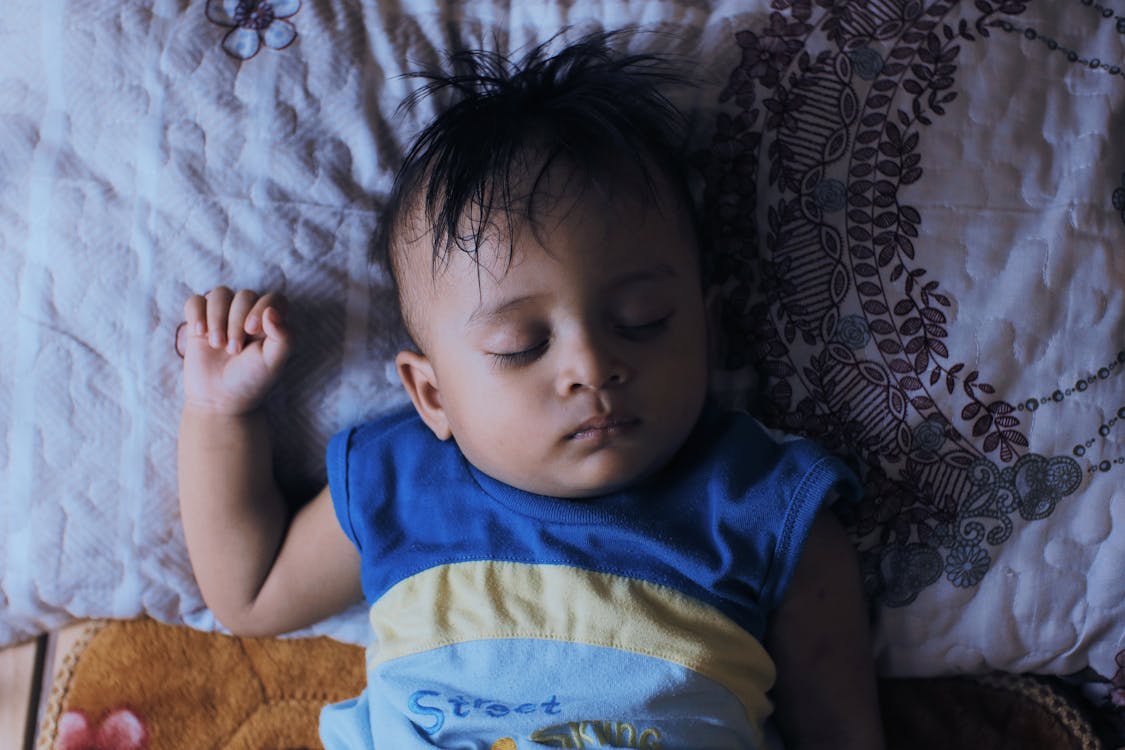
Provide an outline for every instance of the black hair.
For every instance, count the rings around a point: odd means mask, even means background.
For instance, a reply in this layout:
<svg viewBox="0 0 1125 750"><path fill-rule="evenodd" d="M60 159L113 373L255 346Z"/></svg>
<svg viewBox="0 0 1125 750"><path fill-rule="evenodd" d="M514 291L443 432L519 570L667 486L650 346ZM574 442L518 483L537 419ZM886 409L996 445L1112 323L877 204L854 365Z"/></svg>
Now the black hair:
<svg viewBox="0 0 1125 750"><path fill-rule="evenodd" d="M658 199L657 177L664 178L673 198L683 200L697 237L700 229L689 184L685 118L663 92L667 86L691 84L666 55L617 53L612 45L631 30L592 33L552 54L551 49L558 37L537 46L516 62L495 51L461 50L447 56L448 70L426 70L409 75L425 81L399 108L411 109L424 97L451 101L416 138L396 176L374 240L374 255L390 272L397 289L396 257L392 246L405 215L421 208L433 240L432 273L457 249L476 256L488 229L498 227L494 213L498 212L510 240L513 226L521 219L535 225L535 202L549 169L560 160L589 184L625 171L641 182L644 200Z"/></svg>

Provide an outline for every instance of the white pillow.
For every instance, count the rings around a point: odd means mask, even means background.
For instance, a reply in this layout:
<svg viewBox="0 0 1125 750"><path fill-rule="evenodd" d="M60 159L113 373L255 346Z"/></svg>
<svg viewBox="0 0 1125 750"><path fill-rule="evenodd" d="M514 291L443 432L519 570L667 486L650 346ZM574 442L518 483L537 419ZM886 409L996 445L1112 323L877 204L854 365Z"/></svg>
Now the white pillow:
<svg viewBox="0 0 1125 750"><path fill-rule="evenodd" d="M403 400L388 363L397 345L386 282L366 259L377 206L405 146L429 111L406 116L395 109L412 84L396 76L430 62L454 42L516 49L570 26L661 28L666 49L697 58L704 85L683 103L694 113L724 288L725 367L715 380L726 401L747 406L771 426L818 437L860 469L869 494L852 518L877 616L880 669L887 674L926 675L998 669L1066 674L1090 667L1108 679L1125 644L1125 507L1118 488L1125 473L1124 294L1125 150L1117 145L1114 114L1123 110L1119 20L1083 3L774 3L644 2L410 3L343 2L275 3L280 17L261 33L237 28L221 3L71 4L63 14L29 0L15 0L0 18L0 294L9 311L7 336L0 336L0 467L6 502L0 505L0 646L83 617L151 617L210 629L183 547L175 495L175 440L181 390L172 340L185 296L218 284L283 289L293 300L300 348L271 404L281 477L289 487L313 488L322 480L322 449L330 433ZM367 621L359 608L313 630L354 641L365 638Z"/></svg>
<svg viewBox="0 0 1125 750"><path fill-rule="evenodd" d="M727 365L760 375L747 404L773 426L814 436L854 461L869 493L853 515L867 587L878 603L880 667L887 674L918 675L999 670L1071 674L1091 667L1108 679L1125 660L1125 379L1125 151L1117 138L1125 97L1121 36L1125 21L1090 3L971 3L848 3L827 8L799 2L736 35L743 54L724 91L708 166L726 289Z"/></svg>

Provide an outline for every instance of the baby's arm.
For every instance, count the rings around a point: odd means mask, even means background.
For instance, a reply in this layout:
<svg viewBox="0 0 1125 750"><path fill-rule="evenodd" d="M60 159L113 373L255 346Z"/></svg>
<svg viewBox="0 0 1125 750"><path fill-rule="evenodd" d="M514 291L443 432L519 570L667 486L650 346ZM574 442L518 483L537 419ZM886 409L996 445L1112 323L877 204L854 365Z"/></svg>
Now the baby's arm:
<svg viewBox="0 0 1125 750"><path fill-rule="evenodd" d="M768 646L777 666L778 676L775 692L778 724L788 748L819 748L877 750L884 746L876 690L869 630L855 551L839 523L828 511L822 511L815 521L786 596L771 621Z"/></svg>
<svg viewBox="0 0 1125 750"><path fill-rule="evenodd" d="M272 473L271 437L260 404L276 381L289 350L289 333L284 323L285 301L281 296L219 288L185 302L186 323L180 344L184 355L184 406L179 437L179 481L181 514L190 560L205 601L222 623L234 632L247 635L272 635L313 624L361 598L358 554L337 523L327 488L291 518Z"/></svg>

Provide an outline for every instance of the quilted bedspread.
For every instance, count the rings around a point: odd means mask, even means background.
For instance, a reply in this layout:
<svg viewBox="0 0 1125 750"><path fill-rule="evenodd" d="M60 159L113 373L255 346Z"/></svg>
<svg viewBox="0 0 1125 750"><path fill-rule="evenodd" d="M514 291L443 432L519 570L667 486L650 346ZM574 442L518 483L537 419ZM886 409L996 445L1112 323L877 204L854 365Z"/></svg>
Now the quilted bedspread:
<svg viewBox="0 0 1125 750"><path fill-rule="evenodd" d="M428 113L397 110L412 85L401 77L458 44L518 51L563 29L639 27L629 44L683 55L702 84L678 97L693 121L693 146L723 289L724 350L715 389L772 426L815 437L857 467L868 493L849 518L876 620L878 664L887 675L926 675L1003 670L1080 676L1106 705L1125 704L1125 153L1120 137L1125 103L1125 18L1112 3L1089 0L660 0L411 1L369 0L136 0L120 3L6 0L0 16L0 287L6 322L0 352L0 646L83 617L152 617L216 629L194 586L178 521L174 456L181 384L172 341L186 295L220 284L284 290L293 301L299 348L270 404L281 480L297 495L323 481L322 449L332 432L403 401L389 362L403 338L392 326L387 281L368 261L368 244L398 159ZM314 629L358 643L367 627L359 607Z"/></svg>

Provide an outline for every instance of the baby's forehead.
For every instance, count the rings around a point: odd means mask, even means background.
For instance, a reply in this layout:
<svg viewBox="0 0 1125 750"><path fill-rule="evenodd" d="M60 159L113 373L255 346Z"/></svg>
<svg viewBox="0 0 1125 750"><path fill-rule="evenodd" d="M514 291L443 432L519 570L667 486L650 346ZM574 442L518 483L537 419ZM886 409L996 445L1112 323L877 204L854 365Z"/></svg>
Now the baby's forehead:
<svg viewBox="0 0 1125 750"><path fill-rule="evenodd" d="M388 247L400 311L411 337L422 348L434 325L442 325L435 318L435 302L456 288L479 303L484 289L503 280L509 268L527 253L549 253L555 236L568 233L572 222L593 220L615 236L586 234L592 245L614 245L619 260L628 251L640 256L669 237L683 238L676 243L691 247L676 258L676 265L692 264L691 274L702 278L702 246L688 190L665 171L653 168L647 171L634 167L616 173L610 166L594 171L567 169L557 162L541 181L527 180L481 191L483 197L463 203L453 232L444 221L445 192L440 185L418 184L406 194ZM547 270L562 273L563 267L546 263ZM648 245L634 240L642 236L652 239ZM427 203L431 194L439 198L434 205Z"/></svg>
<svg viewBox="0 0 1125 750"><path fill-rule="evenodd" d="M445 269L453 258L464 254L484 263L499 258L509 262L517 248L536 243L543 246L550 233L577 221L580 214L587 222L592 215L604 221L607 227L656 221L692 223L691 201L686 189L679 189L670 176L659 169L626 164L604 165L597 170L556 160L536 171L526 166L503 182L497 177L475 191L469 200L451 205L442 202L447 191L440 186L418 185L404 200L392 249L411 268L427 267L433 277Z"/></svg>
<svg viewBox="0 0 1125 750"><path fill-rule="evenodd" d="M689 209L675 202L671 189L658 198L635 192L615 191L607 196L590 189L528 215L509 206L494 210L486 222L477 216L475 225L463 227L455 242L437 243L434 223L419 201L404 221L395 250L400 259L395 263L399 302L405 322L416 343L424 349L437 329L453 323L451 316L461 319L475 318L478 308L508 297L535 294L542 299L552 296L551 288L577 289L571 283L580 283L588 292L608 302L627 292L612 280L661 266L674 268L673 277L701 279L701 250ZM537 262L547 255L559 262Z"/></svg>

